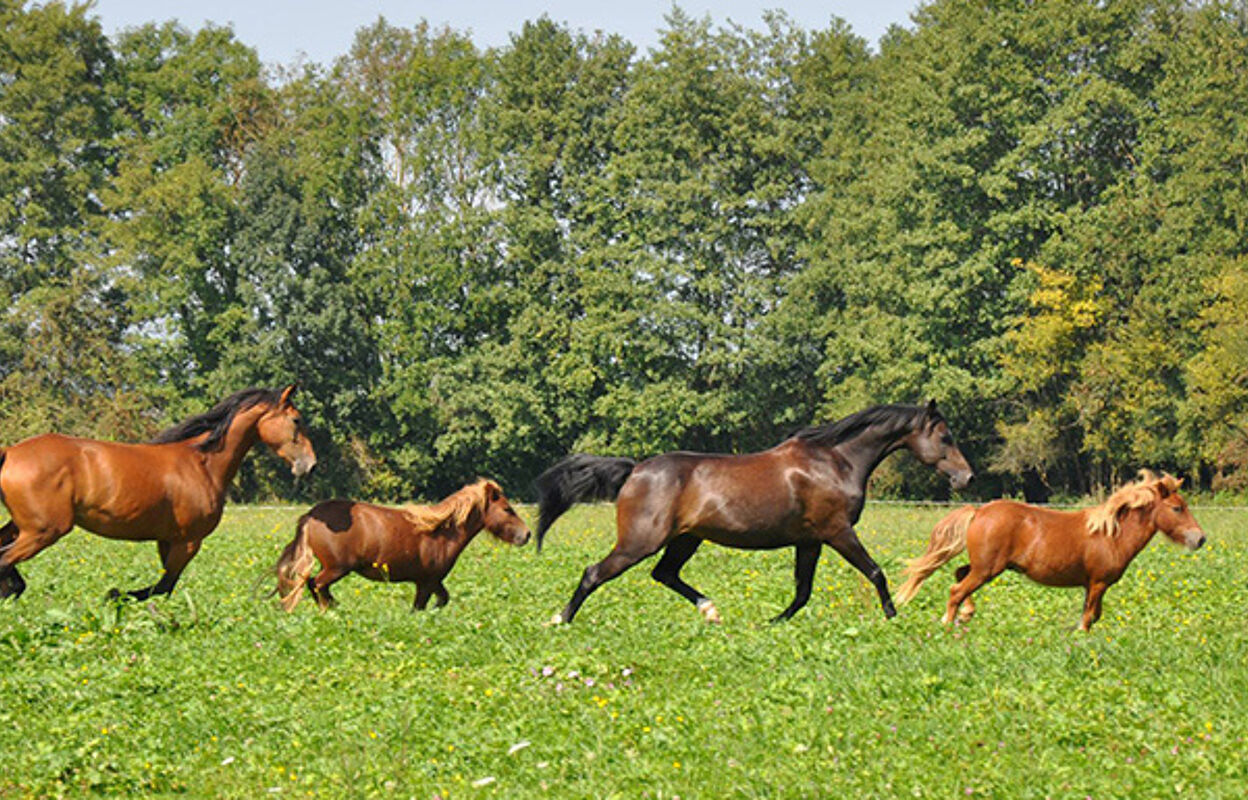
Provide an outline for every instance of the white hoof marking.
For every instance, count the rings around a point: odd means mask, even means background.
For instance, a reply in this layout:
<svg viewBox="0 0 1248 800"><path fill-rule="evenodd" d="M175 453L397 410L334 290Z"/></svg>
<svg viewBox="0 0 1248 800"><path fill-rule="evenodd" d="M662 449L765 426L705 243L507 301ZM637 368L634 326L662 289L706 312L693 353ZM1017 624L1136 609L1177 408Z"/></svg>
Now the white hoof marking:
<svg viewBox="0 0 1248 800"><path fill-rule="evenodd" d="M705 599L697 603L697 608L707 622L715 624L722 624L722 619L712 601Z"/></svg>

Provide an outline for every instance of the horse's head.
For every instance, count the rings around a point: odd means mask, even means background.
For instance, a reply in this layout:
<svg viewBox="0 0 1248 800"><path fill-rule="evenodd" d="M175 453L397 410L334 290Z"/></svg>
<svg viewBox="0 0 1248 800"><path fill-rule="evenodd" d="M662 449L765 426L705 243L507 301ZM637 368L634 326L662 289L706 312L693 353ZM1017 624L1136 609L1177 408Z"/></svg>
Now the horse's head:
<svg viewBox="0 0 1248 800"><path fill-rule="evenodd" d="M903 441L919 460L928 465L932 466L950 478L951 486L955 489L965 488L974 477L973 470L958 448L946 421L937 410L935 400L931 400L913 429Z"/></svg>
<svg viewBox="0 0 1248 800"><path fill-rule="evenodd" d="M1157 498L1153 506L1153 522L1157 528L1175 542L1193 551L1200 548L1206 542L1206 535L1194 518L1185 500L1178 491L1183 479L1177 479L1166 473L1157 481L1156 488Z"/></svg>
<svg viewBox="0 0 1248 800"><path fill-rule="evenodd" d="M310 472L316 466L316 456L305 429L301 414L290 400L297 387L292 383L283 390L277 403L267 408L257 422L257 431L260 439L277 455L289 464L294 475L301 476Z"/></svg>
<svg viewBox="0 0 1248 800"><path fill-rule="evenodd" d="M513 545L523 545L528 542L531 534L528 527L515 511L497 483L487 480L484 484L483 526L499 539Z"/></svg>

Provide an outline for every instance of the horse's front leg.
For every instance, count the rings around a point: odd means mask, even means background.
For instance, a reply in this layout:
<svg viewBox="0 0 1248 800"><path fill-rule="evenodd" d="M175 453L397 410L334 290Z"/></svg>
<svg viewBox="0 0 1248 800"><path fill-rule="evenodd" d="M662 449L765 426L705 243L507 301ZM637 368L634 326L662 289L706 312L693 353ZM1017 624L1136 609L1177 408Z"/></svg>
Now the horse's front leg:
<svg viewBox="0 0 1248 800"><path fill-rule="evenodd" d="M202 543L202 539L171 542L162 540L158 542L158 549L164 569L158 581L151 586L126 592L129 597L138 601L145 600L154 595L167 595L171 593L179 580L181 574L189 562L198 552ZM120 593L115 589L109 593L112 598L120 597Z"/></svg>
<svg viewBox="0 0 1248 800"><path fill-rule="evenodd" d="M878 593L883 611L887 618L893 618L897 613L888 588L886 577L881 569L871 557L861 543L852 527L848 527L826 540L828 544L857 569L874 585Z"/></svg>
<svg viewBox="0 0 1248 800"><path fill-rule="evenodd" d="M417 588L413 606L413 611L421 611L426 610L429 600L432 595L432 583L427 580L417 582Z"/></svg>
<svg viewBox="0 0 1248 800"><path fill-rule="evenodd" d="M1093 624L1100 619L1102 611L1102 602L1103 596L1110 584L1100 581L1091 581L1086 590L1084 610L1078 630L1084 632L1088 632Z"/></svg>
<svg viewBox="0 0 1248 800"><path fill-rule="evenodd" d="M809 600L812 590L814 577L822 545L820 542L809 542L796 545L796 555L794 572L796 588L795 597L788 607L771 621L776 623L790 619L796 612L806 605Z"/></svg>

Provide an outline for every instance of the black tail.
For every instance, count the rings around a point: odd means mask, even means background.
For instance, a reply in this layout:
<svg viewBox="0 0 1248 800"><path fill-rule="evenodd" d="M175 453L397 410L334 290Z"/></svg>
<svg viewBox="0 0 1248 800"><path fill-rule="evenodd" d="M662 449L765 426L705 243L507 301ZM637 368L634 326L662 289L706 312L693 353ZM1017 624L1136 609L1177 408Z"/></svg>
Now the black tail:
<svg viewBox="0 0 1248 800"><path fill-rule="evenodd" d="M591 500L614 500L637 464L634 459L619 457L604 457L582 454L573 454L552 465L535 480L539 498L539 521L536 533L537 548L540 553L545 533L558 518L576 503Z"/></svg>

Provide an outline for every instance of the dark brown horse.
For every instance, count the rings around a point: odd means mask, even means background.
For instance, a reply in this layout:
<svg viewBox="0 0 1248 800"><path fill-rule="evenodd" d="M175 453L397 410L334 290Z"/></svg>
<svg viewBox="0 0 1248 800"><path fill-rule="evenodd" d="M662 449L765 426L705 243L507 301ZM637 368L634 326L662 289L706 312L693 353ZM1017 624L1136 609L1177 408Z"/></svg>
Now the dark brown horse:
<svg viewBox="0 0 1248 800"><path fill-rule="evenodd" d="M692 602L709 622L721 621L712 602L680 578L679 572L705 539L735 548L768 549L795 546L796 597L775 621L787 619L808 602L820 550L827 543L875 585L886 617L896 615L884 575L858 539L854 527L862 510L867 479L882 458L903 447L950 477L953 487L964 488L974 475L933 401L927 407L892 405L874 407L829 424L803 429L776 447L756 454L726 455L679 452L657 456L639 464L630 459L574 455L552 466L537 479L540 517L537 534L539 546L549 526L572 505L588 499L617 499L617 544L605 559L587 568L568 605L550 623L570 623L589 593L637 563L666 547L651 576Z"/></svg>
<svg viewBox="0 0 1248 800"><path fill-rule="evenodd" d="M300 476L312 470L317 460L299 414L291 402L294 384L281 391L251 388L230 396L202 415L195 416L159 434L150 444L122 444L48 434L33 437L0 452L0 495L13 519L0 530L0 597L19 596L26 586L16 567L68 533L76 525L110 539L156 540L164 570L157 584L128 593L137 599L171 592L184 568L218 524L224 507L226 491L245 455L258 440L264 442Z"/></svg>
<svg viewBox="0 0 1248 800"><path fill-rule="evenodd" d="M375 581L416 583L415 610L424 610L431 595L437 595L437 606L446 605L450 596L442 582L465 547L483 528L509 544L524 545L531 534L494 481L482 479L459 490L435 505L392 508L347 500L333 500L320 503L299 519L294 540L286 547L277 564L278 592L288 613L297 605L306 587L311 590L323 610L334 602L329 586L353 571ZM314 560L323 567L314 578L310 576Z"/></svg>
<svg viewBox="0 0 1248 800"><path fill-rule="evenodd" d="M1139 480L1116 491L1099 507L1077 511L1056 511L1007 500L994 501L980 507L966 506L950 513L935 527L926 553L906 566L907 580L898 593L899 602L908 602L933 572L965 549L971 562L955 571L956 582L951 590L943 622L950 625L956 617L966 622L975 612L969 595L1007 569L1021 572L1038 583L1053 586L1084 586L1085 600L1079 630L1086 631L1101 617L1103 593L1121 578L1131 560L1146 546L1158 530L1192 551L1202 546L1207 538L1177 490L1182 482L1169 475L1158 476L1143 470Z"/></svg>

